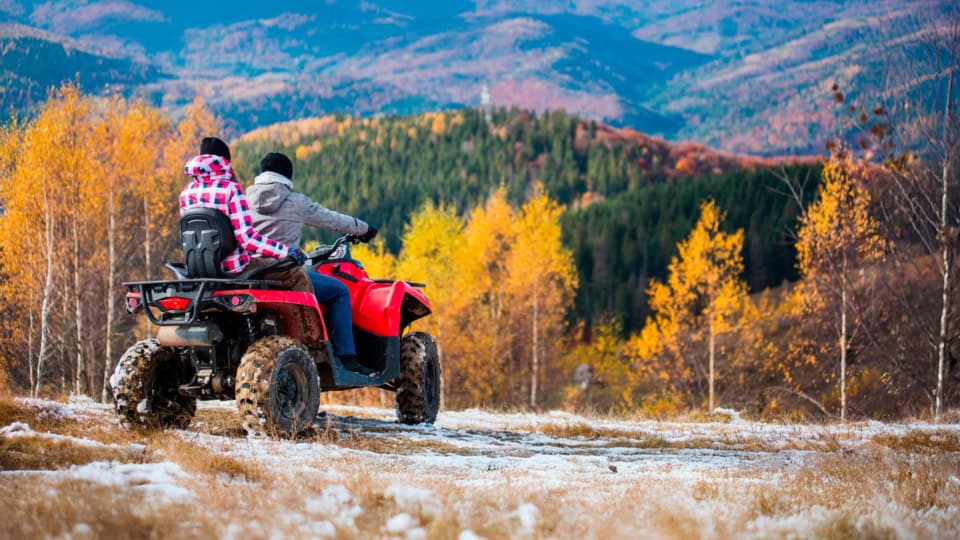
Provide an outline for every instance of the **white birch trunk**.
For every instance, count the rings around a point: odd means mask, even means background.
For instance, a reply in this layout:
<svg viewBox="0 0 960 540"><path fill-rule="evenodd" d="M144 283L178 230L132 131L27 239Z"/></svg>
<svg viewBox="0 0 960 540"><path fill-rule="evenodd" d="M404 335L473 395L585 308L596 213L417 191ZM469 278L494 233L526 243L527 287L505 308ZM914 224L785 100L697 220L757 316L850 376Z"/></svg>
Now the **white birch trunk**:
<svg viewBox="0 0 960 540"><path fill-rule="evenodd" d="M539 298L538 289L535 285L534 290L534 303L532 327L532 351L531 368L530 407L535 409L537 401L538 383L539 361L539 319Z"/></svg>
<svg viewBox="0 0 960 540"><path fill-rule="evenodd" d="M935 420L939 421L941 415L945 364L946 359L950 302L951 269L950 250L951 244L954 240L949 231L949 168L951 155L953 151L949 137L950 109L953 79L951 75L948 81L947 97L944 115L944 143L947 150L943 161L941 181L940 238L942 250L943 275L942 284L942 303L941 307L938 349L937 384L935 399Z"/></svg>
<svg viewBox="0 0 960 540"><path fill-rule="evenodd" d="M708 343L709 355L709 373L708 377L709 391L708 405L709 414L713 414L715 407L714 380L715 372L715 336L714 317L711 311L709 318L709 339Z"/></svg>
<svg viewBox="0 0 960 540"><path fill-rule="evenodd" d="M33 346L34 325L33 306L33 296L31 293L31 299L28 310L28 317L29 321L28 326L28 367L29 387L31 392L35 385Z"/></svg>
<svg viewBox="0 0 960 540"><path fill-rule="evenodd" d="M151 248L151 227L148 198L144 195L143 200L144 223L145 235L144 250L146 271L149 279L150 272L152 271ZM148 318L147 323L147 338L152 337L152 325Z"/></svg>
<svg viewBox="0 0 960 540"><path fill-rule="evenodd" d="M39 395L42 385L43 370L46 357L48 353L48 342L47 338L49 322L49 314L53 285L53 243L52 218L50 214L49 203L44 192L45 232L45 255L46 261L44 286L41 306L40 327L40 342L37 361L35 385L33 391L34 398Z"/></svg>
<svg viewBox="0 0 960 540"><path fill-rule="evenodd" d="M66 374L70 361L70 356L68 353L66 341L66 333L65 329L58 333L58 341L59 361L58 363L60 379L60 394L63 395L67 393L67 378ZM69 306L65 301L66 297L66 291L61 296L60 306L62 319L64 326L68 320Z"/></svg>
<svg viewBox="0 0 960 540"><path fill-rule="evenodd" d="M108 282L106 304L105 356L104 362L101 397L101 402L106 402L110 399L109 379L113 362L112 344L114 319L114 305L116 264L115 241L116 229L114 207L114 196L111 190L108 200Z"/></svg>
<svg viewBox="0 0 960 540"><path fill-rule="evenodd" d="M845 422L846 416L846 367L847 345L847 293L845 282L841 287L841 318L840 341L840 383L841 405L841 422Z"/></svg>
<svg viewBox="0 0 960 540"><path fill-rule="evenodd" d="M82 313L81 262L80 254L78 224L74 224L73 233L73 272L75 331L75 341L76 353L74 379L74 393L81 396L85 390L85 365L83 352L84 340L84 331Z"/></svg>
<svg viewBox="0 0 960 540"><path fill-rule="evenodd" d="M937 382L935 405L935 419L939 422L942 409L943 384L945 364L947 349L948 316L950 308L950 298L949 294L951 273L950 269L949 244L945 242L943 248L943 256L944 270L942 286L942 305L940 317L940 327L938 349L938 359Z"/></svg>

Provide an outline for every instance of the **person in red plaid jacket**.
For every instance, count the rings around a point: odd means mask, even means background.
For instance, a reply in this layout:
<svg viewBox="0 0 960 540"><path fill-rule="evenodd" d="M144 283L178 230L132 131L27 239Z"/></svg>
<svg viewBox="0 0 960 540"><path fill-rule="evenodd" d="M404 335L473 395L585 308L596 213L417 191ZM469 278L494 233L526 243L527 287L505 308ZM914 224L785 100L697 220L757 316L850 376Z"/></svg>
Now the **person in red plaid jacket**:
<svg viewBox="0 0 960 540"><path fill-rule="evenodd" d="M207 137L201 142L201 154L194 157L185 164L185 174L194 179L183 188L179 198L181 215L188 209L196 207L211 208L223 213L231 220L238 247L222 261L221 268L227 274L237 274L243 271L255 256L279 259L290 256L301 265L307 260L299 249L265 237L256 232L244 192L237 180L229 162L230 156L229 147L219 138Z"/></svg>

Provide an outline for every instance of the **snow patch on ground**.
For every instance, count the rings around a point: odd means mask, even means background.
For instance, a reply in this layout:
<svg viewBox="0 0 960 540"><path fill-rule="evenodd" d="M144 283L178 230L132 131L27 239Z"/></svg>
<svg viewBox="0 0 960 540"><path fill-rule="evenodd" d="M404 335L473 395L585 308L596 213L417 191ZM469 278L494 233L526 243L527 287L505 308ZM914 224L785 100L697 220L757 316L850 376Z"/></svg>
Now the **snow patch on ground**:
<svg viewBox="0 0 960 540"><path fill-rule="evenodd" d="M356 518L365 512L356 502L353 496L347 488L341 485L333 485L324 489L318 497L308 500L306 504L306 511L313 515L324 518L316 528L316 533L321 536L335 536L338 530L352 533L356 531Z"/></svg>
<svg viewBox="0 0 960 540"><path fill-rule="evenodd" d="M131 464L101 461L79 466L74 466L69 469L53 471L6 471L0 474L53 481L70 479L87 481L104 485L127 488L151 498L166 501L179 501L193 498L193 493L180 485L180 482L189 482L190 476L174 463L168 462Z"/></svg>
<svg viewBox="0 0 960 540"><path fill-rule="evenodd" d="M73 406L70 404L64 404L46 400L31 398L17 398L17 403L35 411L38 420L62 421L63 420L76 420L80 418Z"/></svg>
<svg viewBox="0 0 960 540"><path fill-rule="evenodd" d="M428 519L433 519L439 514L440 509L436 499L436 495L430 490L394 484L388 487L384 492L384 496L395 501L399 509L421 516Z"/></svg>
<svg viewBox="0 0 960 540"><path fill-rule="evenodd" d="M114 486L126 486L150 496L173 500L189 499L193 496L191 491L179 485L178 481L189 481L190 477L179 465L167 461L157 463L127 464L112 462L96 462L81 466L72 468L66 473L69 477Z"/></svg>
<svg viewBox="0 0 960 540"><path fill-rule="evenodd" d="M728 423L734 423L738 424L744 422L741 416L740 412L733 409L718 407L714 409L714 414L724 415L728 417Z"/></svg>
<svg viewBox="0 0 960 540"><path fill-rule="evenodd" d="M518 532L521 534L532 534L534 531L540 516L540 511L536 506L530 503L522 503L517 509L515 513L519 521L519 527Z"/></svg>
<svg viewBox="0 0 960 540"><path fill-rule="evenodd" d="M85 438L33 430L29 425L23 422L15 422L0 429L0 437L13 438L24 438L28 437L45 439L46 440L67 442L77 446L92 448L109 448L128 451L143 454L146 450L146 446L139 444L120 445L106 444L93 440Z"/></svg>
<svg viewBox="0 0 960 540"><path fill-rule="evenodd" d="M0 429L0 436L11 437L16 437L31 436L35 433L28 424L21 422L13 422L13 423Z"/></svg>

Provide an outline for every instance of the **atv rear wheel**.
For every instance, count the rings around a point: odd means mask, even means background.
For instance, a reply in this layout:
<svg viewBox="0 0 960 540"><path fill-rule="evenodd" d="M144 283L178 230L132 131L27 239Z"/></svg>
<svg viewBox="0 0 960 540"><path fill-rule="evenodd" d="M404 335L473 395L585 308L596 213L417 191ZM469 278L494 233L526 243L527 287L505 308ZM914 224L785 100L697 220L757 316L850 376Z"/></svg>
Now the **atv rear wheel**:
<svg viewBox="0 0 960 540"><path fill-rule="evenodd" d="M242 358L237 372L236 399L244 429L251 435L272 435L293 436L311 427L319 409L319 379L314 359L297 340L284 336L268 336L259 340L249 347Z"/></svg>
<svg viewBox="0 0 960 540"><path fill-rule="evenodd" d="M431 335L421 332L412 332L403 337L401 343L400 374L396 384L396 408L398 420L405 424L432 423L436 420L440 403L441 371L436 343Z"/></svg>
<svg viewBox="0 0 960 540"><path fill-rule="evenodd" d="M115 407L124 426L149 429L168 428L184 429L189 425L196 412L196 398L180 395L178 387L189 380L186 372L193 370L186 367L174 349L161 346L156 339L148 339L136 343L123 354L110 378L110 384L115 398Z"/></svg>

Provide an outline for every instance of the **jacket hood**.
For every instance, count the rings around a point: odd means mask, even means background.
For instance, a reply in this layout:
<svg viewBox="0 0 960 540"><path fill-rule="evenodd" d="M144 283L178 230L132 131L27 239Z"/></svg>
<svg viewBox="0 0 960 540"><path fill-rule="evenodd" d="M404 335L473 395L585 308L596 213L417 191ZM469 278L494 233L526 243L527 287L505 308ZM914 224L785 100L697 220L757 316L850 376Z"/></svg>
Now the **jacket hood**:
<svg viewBox="0 0 960 540"><path fill-rule="evenodd" d="M204 184L220 181L236 181L230 162L219 156L210 154L202 154L192 158L185 164L184 169L185 174Z"/></svg>
<svg viewBox="0 0 960 540"><path fill-rule="evenodd" d="M252 209L261 214L271 214L277 212L292 192L292 182L281 175L270 172L266 172L256 177L254 185L247 189L246 196Z"/></svg>

